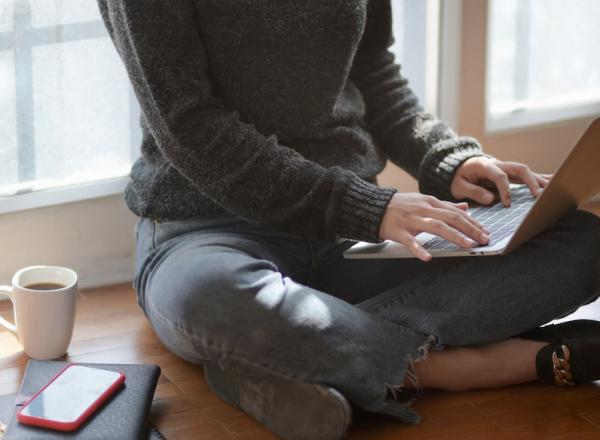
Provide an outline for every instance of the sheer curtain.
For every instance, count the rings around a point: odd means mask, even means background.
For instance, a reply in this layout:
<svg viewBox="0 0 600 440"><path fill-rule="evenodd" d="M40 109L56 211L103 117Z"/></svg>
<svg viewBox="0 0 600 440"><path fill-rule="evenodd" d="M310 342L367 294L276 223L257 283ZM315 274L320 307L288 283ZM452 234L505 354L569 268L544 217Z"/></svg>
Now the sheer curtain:
<svg viewBox="0 0 600 440"><path fill-rule="evenodd" d="M0 195L7 195L41 189L95 181L127 175L139 147L138 109L124 69L112 45L101 21L95 0L0 0L0 116L0 162L3 166L0 175Z"/></svg>

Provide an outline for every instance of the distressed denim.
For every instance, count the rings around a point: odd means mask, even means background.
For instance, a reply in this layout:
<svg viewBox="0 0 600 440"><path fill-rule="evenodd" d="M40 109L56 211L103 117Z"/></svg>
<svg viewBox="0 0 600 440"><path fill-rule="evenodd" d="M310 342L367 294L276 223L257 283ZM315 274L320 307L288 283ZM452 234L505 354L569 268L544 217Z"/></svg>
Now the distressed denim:
<svg viewBox="0 0 600 440"><path fill-rule="evenodd" d="M353 242L323 243L289 235L224 214L188 220L161 222L141 218L137 231L137 272L135 282L139 302L161 341L178 356L195 363L211 362L241 374L262 377L269 376L330 385L343 393L350 402L364 410L392 415L412 424L420 420L407 401L389 396L400 390L406 374L411 374L413 363L423 358L429 349L483 344L508 338L570 313L599 295L600 247L600 218L581 211L575 211L507 256L460 258L438 258L426 264L415 259L344 260L343 253Z"/></svg>

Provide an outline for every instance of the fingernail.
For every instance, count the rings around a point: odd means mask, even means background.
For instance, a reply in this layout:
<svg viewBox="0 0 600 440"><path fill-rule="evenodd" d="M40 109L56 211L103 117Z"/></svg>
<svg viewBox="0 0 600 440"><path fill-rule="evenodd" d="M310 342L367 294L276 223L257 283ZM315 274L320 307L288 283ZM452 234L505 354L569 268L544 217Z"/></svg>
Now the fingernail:
<svg viewBox="0 0 600 440"><path fill-rule="evenodd" d="M480 237L481 241L485 243L487 243L489 240L489 235L485 234L481 234Z"/></svg>
<svg viewBox="0 0 600 440"><path fill-rule="evenodd" d="M477 245L478 244L474 241L466 237L462 239L463 243L469 247L473 247Z"/></svg>

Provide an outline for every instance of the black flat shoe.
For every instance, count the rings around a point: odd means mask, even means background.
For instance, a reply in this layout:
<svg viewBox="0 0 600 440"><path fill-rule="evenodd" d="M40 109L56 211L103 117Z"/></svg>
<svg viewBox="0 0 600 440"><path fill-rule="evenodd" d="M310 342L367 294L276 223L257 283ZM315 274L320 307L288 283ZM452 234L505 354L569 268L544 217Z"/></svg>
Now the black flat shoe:
<svg viewBox="0 0 600 440"><path fill-rule="evenodd" d="M536 368L539 379L543 382L556 384L563 386L600 380L600 322L592 320L576 320L554 325L544 326L516 336L522 339L533 340L550 343L536 354Z"/></svg>

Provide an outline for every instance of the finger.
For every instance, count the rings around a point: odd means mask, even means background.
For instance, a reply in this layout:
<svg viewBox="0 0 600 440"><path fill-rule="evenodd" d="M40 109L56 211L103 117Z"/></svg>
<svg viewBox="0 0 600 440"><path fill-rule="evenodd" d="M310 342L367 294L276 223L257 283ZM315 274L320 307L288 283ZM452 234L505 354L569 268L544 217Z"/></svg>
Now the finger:
<svg viewBox="0 0 600 440"><path fill-rule="evenodd" d="M475 223L473 219L464 213L436 208L432 208L430 215L431 218L437 219L442 221L453 228L459 231L466 236L482 244L487 244L489 241L489 235L484 231L482 227Z"/></svg>
<svg viewBox="0 0 600 440"><path fill-rule="evenodd" d="M533 174L529 170L522 178L529 189L533 196L537 198L541 194L542 188Z"/></svg>
<svg viewBox="0 0 600 440"><path fill-rule="evenodd" d="M427 203L432 206L443 207L449 207L456 208L460 210L466 210L469 206L467 202L453 202L439 199L435 197L430 197L427 199Z"/></svg>
<svg viewBox="0 0 600 440"><path fill-rule="evenodd" d="M494 164L490 164L486 166L486 177L494 183L499 193L501 201L505 207L509 207L511 203L510 184L508 176L501 168Z"/></svg>
<svg viewBox="0 0 600 440"><path fill-rule="evenodd" d="M495 200L494 194L490 191L483 187L469 182L463 179L464 180L459 181L457 190L459 191L461 195L483 205L488 205L492 204Z"/></svg>
<svg viewBox="0 0 600 440"><path fill-rule="evenodd" d="M505 163L499 167L504 170L513 181L517 181L526 184L529 189L534 196L534 197L538 197L541 192L541 189L539 184L535 177L535 175L526 165L514 163Z"/></svg>
<svg viewBox="0 0 600 440"><path fill-rule="evenodd" d="M542 189L543 188L549 183L549 180L538 174L535 175L536 180Z"/></svg>
<svg viewBox="0 0 600 440"><path fill-rule="evenodd" d="M465 219L476 227L484 231L485 232L489 232L485 226L481 223L475 219L467 212L460 209L456 209L455 204L451 202L440 201L435 207L446 210L450 210L452 212L462 215ZM467 206L469 205L465 203Z"/></svg>
<svg viewBox="0 0 600 440"><path fill-rule="evenodd" d="M477 243L460 232L456 229L450 227L443 221L430 218L423 218L420 223L420 230L439 236L463 248L471 248L477 245Z"/></svg>
<svg viewBox="0 0 600 440"><path fill-rule="evenodd" d="M410 250L412 254L422 261L426 262L431 261L432 257L430 253L424 249L414 236L407 232L400 232L395 240L400 243Z"/></svg>

